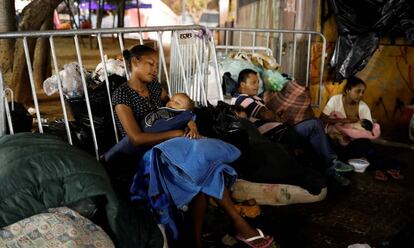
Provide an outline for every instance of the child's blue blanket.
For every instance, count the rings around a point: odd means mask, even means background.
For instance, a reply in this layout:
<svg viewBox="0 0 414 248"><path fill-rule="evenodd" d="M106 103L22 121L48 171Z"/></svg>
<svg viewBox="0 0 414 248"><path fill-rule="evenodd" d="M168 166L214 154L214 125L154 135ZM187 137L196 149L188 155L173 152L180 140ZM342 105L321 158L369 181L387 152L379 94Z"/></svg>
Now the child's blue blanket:
<svg viewBox="0 0 414 248"><path fill-rule="evenodd" d="M237 159L240 155L240 151L232 145L217 139L204 138L202 139L192 139L181 137L168 140L156 146L146 153L140 164L131 189L133 195L132 199L147 199L152 208L159 216L159 221L167 226L173 234L174 238L178 238L178 233L171 215L171 205L185 210L193 197L202 192L215 198L221 199L223 195L224 187L231 187L237 176L235 170L227 164Z"/></svg>

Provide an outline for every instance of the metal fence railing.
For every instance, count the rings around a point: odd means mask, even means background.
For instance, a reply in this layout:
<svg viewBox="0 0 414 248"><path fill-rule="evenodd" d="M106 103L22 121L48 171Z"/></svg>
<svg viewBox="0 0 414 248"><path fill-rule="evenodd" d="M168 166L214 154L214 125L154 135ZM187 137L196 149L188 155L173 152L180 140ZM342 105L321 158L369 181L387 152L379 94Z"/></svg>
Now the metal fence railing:
<svg viewBox="0 0 414 248"><path fill-rule="evenodd" d="M303 74L303 80L308 86L310 81L311 51L311 45L315 42L322 43L322 58L325 57L326 42L324 36L317 32L308 31L256 29L214 28L210 30L202 26L176 26L133 28L123 28L92 30L74 30L52 31L20 32L0 33L0 39L15 39L23 45L39 133L43 133L41 113L33 76L32 59L29 52L28 39L37 38L48 38L53 68L58 80L58 90L68 143L72 144L72 139L61 76L59 72L63 65L58 60L59 54L56 53L55 38L62 37L68 37L74 41L77 62L80 68L82 85L96 157L100 155L86 79L84 72L83 58L86 54L81 54L81 45L78 39L83 36L96 36L100 60L103 65L106 90L108 101L111 102L111 95L102 36L110 34L118 38L119 54L126 48L122 37L129 34L139 35L139 43L143 44L145 37L151 36L155 41L159 52L159 70L158 79L166 82L170 96L176 92L186 92L193 100L202 105L211 100L209 96L213 92L218 100L223 100L223 95L221 87L221 78L217 56L217 50L223 51L238 50L264 51L273 54L282 66L282 70L293 75ZM8 106L7 88L8 82L3 82L3 76L0 67L0 136L5 133L6 125L11 126L11 120L8 125L6 116L10 113ZM321 96L324 59L320 63L319 95L316 105L320 103ZM116 141L118 140L113 108L110 107L111 119ZM215 37L222 35L225 39L216 45ZM214 85L206 84L209 78L213 77ZM299 53L307 55L296 59ZM8 130L12 133L12 127Z"/></svg>
<svg viewBox="0 0 414 248"><path fill-rule="evenodd" d="M242 28L211 28L214 37L219 37L220 42L216 46L216 50L224 50L225 54L231 51L239 51L258 52L262 51L274 57L281 66L279 70L294 77L301 83L308 87L311 83L311 72L312 56L316 57L320 54L312 54L312 46L317 44L322 46L320 57L320 61L312 62L319 64L315 65L319 70L317 83L319 86L318 97L312 101L312 107L319 107L322 99L323 79L323 74L325 65L326 49L326 40L323 34L315 31L295 30L260 29Z"/></svg>

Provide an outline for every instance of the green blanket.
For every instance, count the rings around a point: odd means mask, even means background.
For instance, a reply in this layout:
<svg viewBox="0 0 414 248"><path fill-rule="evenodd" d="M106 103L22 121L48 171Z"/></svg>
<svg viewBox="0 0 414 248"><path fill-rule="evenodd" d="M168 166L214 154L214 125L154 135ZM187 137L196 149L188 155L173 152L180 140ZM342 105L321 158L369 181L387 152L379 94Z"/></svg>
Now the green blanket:
<svg viewBox="0 0 414 248"><path fill-rule="evenodd" d="M128 204L120 202L113 191L110 181L103 167L90 155L53 136L41 134L22 133L13 135L0 136L0 228L11 224L25 218L45 211L49 208L61 207L80 200L96 196L105 196L107 201L105 207L108 222L118 247L162 247L162 237L155 223L146 210L135 210Z"/></svg>

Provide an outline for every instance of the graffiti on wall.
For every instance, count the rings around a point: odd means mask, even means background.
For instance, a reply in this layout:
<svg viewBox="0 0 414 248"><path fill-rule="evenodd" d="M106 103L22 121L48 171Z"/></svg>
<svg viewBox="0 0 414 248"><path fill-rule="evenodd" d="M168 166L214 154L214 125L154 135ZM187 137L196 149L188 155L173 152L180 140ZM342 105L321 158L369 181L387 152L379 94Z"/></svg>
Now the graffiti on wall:
<svg viewBox="0 0 414 248"><path fill-rule="evenodd" d="M404 46L380 46L364 69L356 75L367 83L367 89L364 100L370 107L373 113L374 118L384 124L402 123L407 121L407 106L410 105L414 96L414 47ZM313 100L317 96L318 90L321 54L322 45L315 43L312 47L311 82L310 92ZM318 115L330 97L341 92L345 82L339 84L332 81L329 74L329 69L326 69L324 76L324 86L323 91L322 104L319 109L315 109L315 113ZM334 47L334 42L327 43L327 50L328 56L324 60L328 61Z"/></svg>

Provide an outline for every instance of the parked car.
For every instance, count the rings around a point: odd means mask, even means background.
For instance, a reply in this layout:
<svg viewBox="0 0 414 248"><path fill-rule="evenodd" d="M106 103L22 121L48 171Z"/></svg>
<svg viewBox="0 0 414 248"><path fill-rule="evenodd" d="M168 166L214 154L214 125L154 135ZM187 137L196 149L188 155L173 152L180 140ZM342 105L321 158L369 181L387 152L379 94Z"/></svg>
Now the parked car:
<svg viewBox="0 0 414 248"><path fill-rule="evenodd" d="M209 9L205 11L204 11L200 17L199 21L199 25L201 25L209 27L218 27L219 25L219 12L216 10Z"/></svg>

